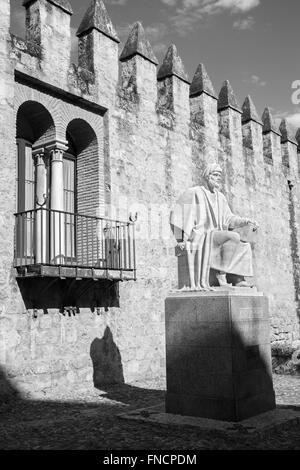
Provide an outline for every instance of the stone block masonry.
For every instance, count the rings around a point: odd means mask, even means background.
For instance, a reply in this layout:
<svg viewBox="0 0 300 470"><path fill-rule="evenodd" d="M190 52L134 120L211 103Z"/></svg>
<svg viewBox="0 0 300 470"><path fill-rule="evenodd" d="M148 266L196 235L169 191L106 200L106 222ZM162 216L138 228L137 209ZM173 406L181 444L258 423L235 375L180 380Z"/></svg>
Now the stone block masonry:
<svg viewBox="0 0 300 470"><path fill-rule="evenodd" d="M93 0L78 30L78 65L70 64L71 12L69 1L32 0L24 3L26 10L26 38L17 38L10 33L10 1L2 0L0 7L0 223L0 337L1 369L15 385L34 390L62 385L67 382L77 384L92 380L94 371L104 382L111 380L133 382L141 378L165 376L164 300L177 283L177 260L174 255L175 241L169 227L169 214L180 192L202 182L201 175L204 164L218 159L225 171L224 191L234 212L257 219L260 226L259 240L253 248L256 284L270 298L271 342L276 351L285 344L292 351L299 337L299 172L297 146L285 123L276 129L268 108L260 120L249 97L241 108L227 80L218 96L203 64L195 64L196 74L190 81L175 45L169 46L163 63L159 66L141 23L134 24L123 52L119 51L119 39L102 0ZM39 310L37 320L33 311L28 311L18 285L13 267L17 169L16 148L16 121L21 114L23 120L20 129L26 133L29 121L37 140L31 144L44 144L47 137L63 143L71 139L79 150L77 156L77 209L88 215L113 215L114 207L121 208L115 218L128 219L129 211L138 213L136 232L137 280L119 284L119 307L111 307L92 313L93 307L80 309L76 316L63 319L58 309L47 308L49 317ZM90 351L96 348L105 359L93 361ZM53 126L43 130L43 116L47 114ZM81 358L76 367L72 366L74 357ZM104 374L103 369L112 369L113 374ZM44 314L46 319L36 328ZM123 211L121 201L126 201Z"/></svg>
<svg viewBox="0 0 300 470"><path fill-rule="evenodd" d="M234 292L186 293L171 294L166 300L166 357L167 379L166 413L201 417L226 421L240 421L275 408L275 398L272 381L270 342L270 329L267 299L258 293L244 293L232 290Z"/></svg>

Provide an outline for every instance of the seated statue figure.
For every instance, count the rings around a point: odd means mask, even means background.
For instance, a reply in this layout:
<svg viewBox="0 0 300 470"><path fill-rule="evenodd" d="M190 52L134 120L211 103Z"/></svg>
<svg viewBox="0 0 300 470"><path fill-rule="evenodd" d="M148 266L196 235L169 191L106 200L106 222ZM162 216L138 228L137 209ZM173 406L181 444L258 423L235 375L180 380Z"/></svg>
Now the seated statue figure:
<svg viewBox="0 0 300 470"><path fill-rule="evenodd" d="M222 168L217 164L209 164L203 173L204 185L191 188L185 191L178 200L175 208L171 214L171 225L178 243L179 251L186 250L188 265L190 285L186 286L186 290L210 290L210 270L214 269L219 286L251 287L244 278L253 276L251 244L247 242L241 241L240 234L234 230L248 225L252 226L252 231L256 231L258 227L257 223L250 219L237 216L232 213L225 197L219 190L222 176ZM225 274L230 274L235 281L229 284Z"/></svg>

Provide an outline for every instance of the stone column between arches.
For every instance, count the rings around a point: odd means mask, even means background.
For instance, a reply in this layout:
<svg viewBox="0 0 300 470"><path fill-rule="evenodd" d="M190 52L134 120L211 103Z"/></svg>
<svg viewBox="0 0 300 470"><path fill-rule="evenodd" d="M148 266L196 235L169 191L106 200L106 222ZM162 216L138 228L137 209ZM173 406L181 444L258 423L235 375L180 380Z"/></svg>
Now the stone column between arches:
<svg viewBox="0 0 300 470"><path fill-rule="evenodd" d="M36 183L35 205L36 211L36 216L35 235L36 239L35 248L36 264L42 264L47 263L47 209L48 187L48 179L49 159L43 147L39 148L33 149L33 155L35 163Z"/></svg>
<svg viewBox="0 0 300 470"><path fill-rule="evenodd" d="M58 265L64 264L65 258L65 225L64 202L64 186L63 163L64 152L68 149L66 141L59 141L57 140L49 144L45 147L50 157L50 170L51 174L50 181L50 257L50 263Z"/></svg>

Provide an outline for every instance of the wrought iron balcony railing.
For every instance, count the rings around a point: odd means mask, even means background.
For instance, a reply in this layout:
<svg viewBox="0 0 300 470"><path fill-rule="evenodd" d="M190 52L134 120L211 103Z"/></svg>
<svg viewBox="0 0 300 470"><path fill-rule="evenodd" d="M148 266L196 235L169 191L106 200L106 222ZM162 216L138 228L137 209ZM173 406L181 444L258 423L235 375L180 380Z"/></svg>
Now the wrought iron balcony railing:
<svg viewBox="0 0 300 470"><path fill-rule="evenodd" d="M77 269L86 270L91 270L101 277L101 271L118 272L122 279L124 272L129 274L129 279L135 279L136 266L135 258L134 222L124 222L105 218L88 216L74 213L39 208L15 214L16 219L15 232L15 254L14 265L20 273L27 269L31 272L37 272L35 267L42 266L61 268L60 274L79 277Z"/></svg>

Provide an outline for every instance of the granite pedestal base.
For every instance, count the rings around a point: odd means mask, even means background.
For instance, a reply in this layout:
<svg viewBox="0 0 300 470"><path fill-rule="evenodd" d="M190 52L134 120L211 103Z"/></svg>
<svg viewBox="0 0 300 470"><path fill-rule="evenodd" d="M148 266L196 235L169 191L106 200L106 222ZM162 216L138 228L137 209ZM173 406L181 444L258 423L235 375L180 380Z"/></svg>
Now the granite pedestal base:
<svg viewBox="0 0 300 470"><path fill-rule="evenodd" d="M275 408L275 398L272 379L270 341L270 330L267 298L251 289L236 288L231 291L207 292L180 292L171 294L165 301L167 386L166 407L167 413L208 418L226 421L240 421L257 415Z"/></svg>

